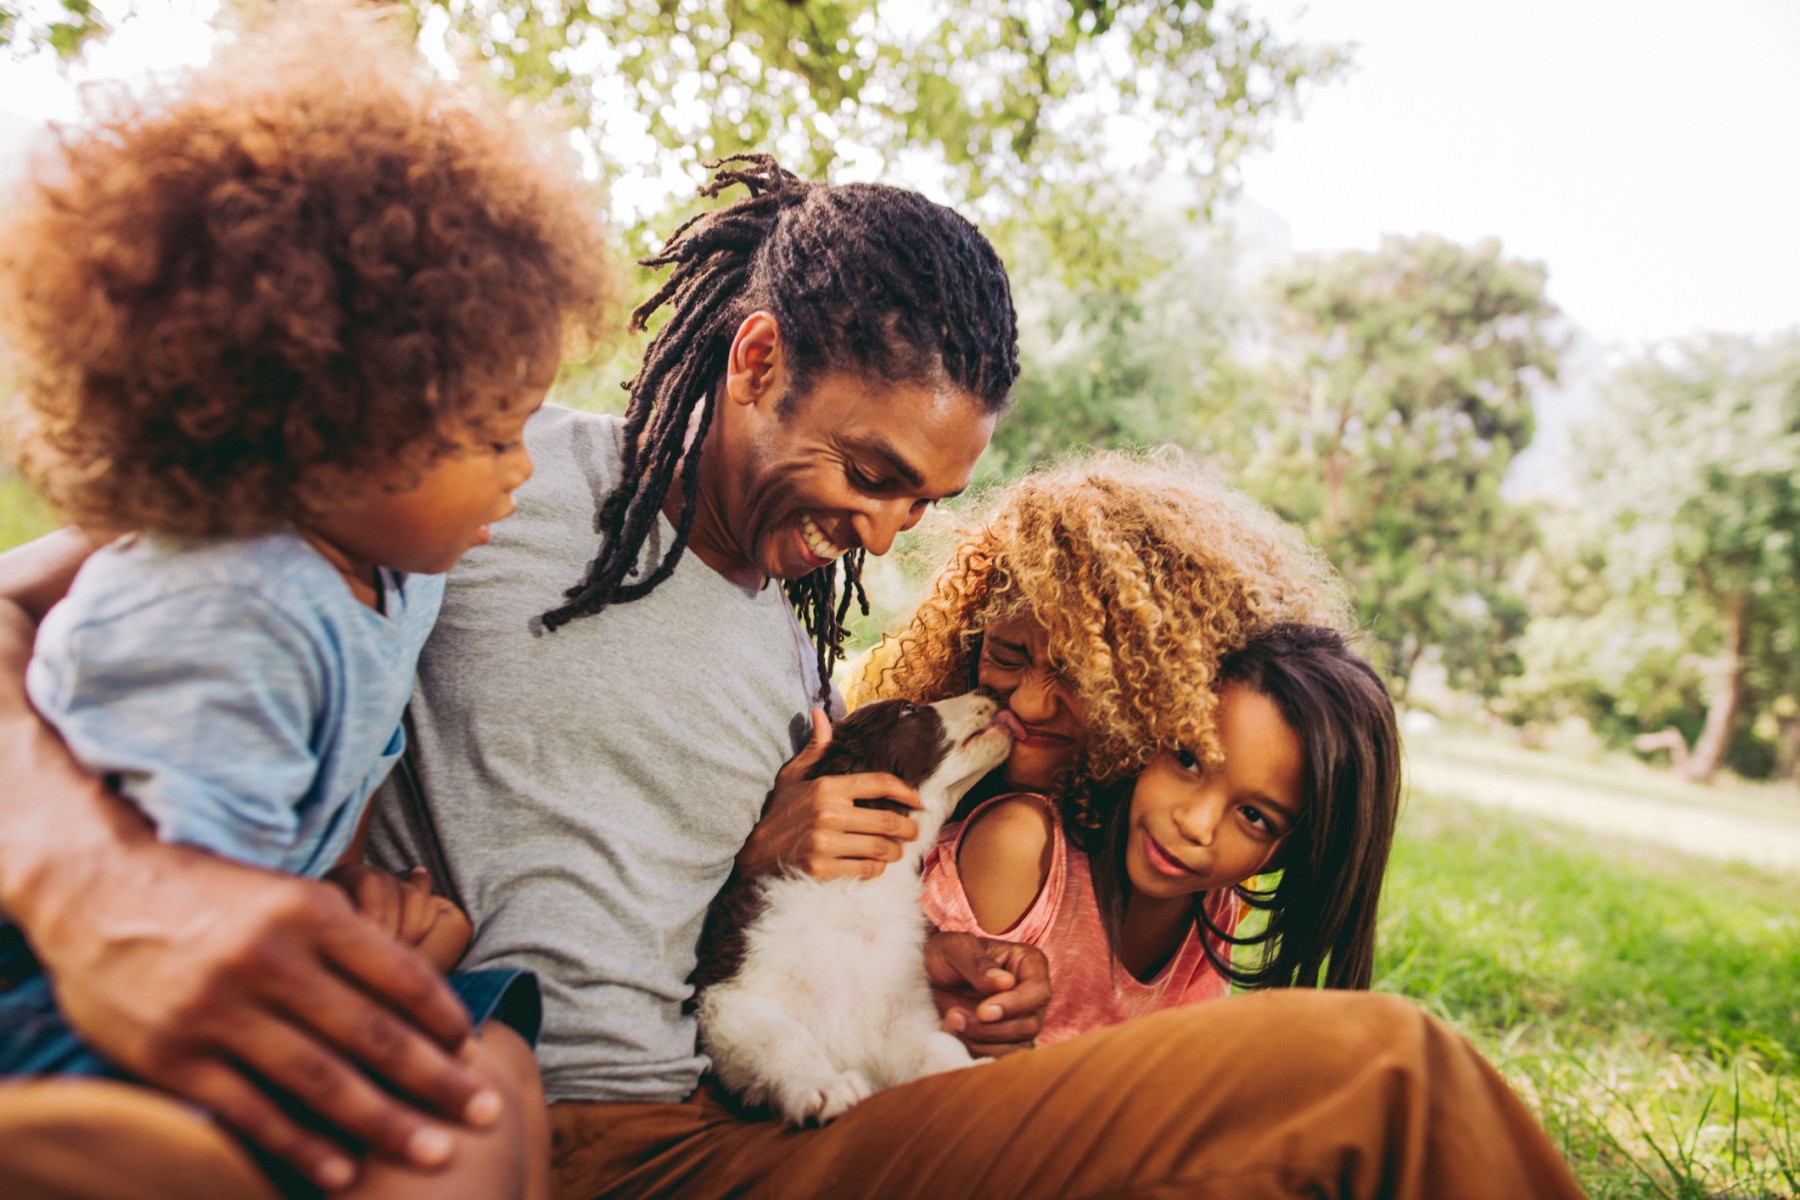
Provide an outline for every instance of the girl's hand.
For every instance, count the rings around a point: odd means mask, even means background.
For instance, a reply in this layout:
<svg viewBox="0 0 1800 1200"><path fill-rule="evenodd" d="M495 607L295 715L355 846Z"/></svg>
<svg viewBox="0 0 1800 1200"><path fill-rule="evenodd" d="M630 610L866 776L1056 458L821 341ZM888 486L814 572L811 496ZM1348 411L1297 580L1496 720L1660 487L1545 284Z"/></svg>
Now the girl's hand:
<svg viewBox="0 0 1800 1200"><path fill-rule="evenodd" d="M1033 946L953 932L936 932L927 941L925 955L927 973L941 1017L943 1030L957 1036L975 1057L994 1057L1034 1048L1051 995L1048 962L1042 951Z"/></svg>
<svg viewBox="0 0 1800 1200"><path fill-rule="evenodd" d="M888 799L915 810L920 804L916 791L891 775L876 773L830 776L809 780L803 778L831 743L830 721L821 710L813 709L814 734L806 746L780 770L760 820L736 859L736 873L744 879L781 868L794 868L818 880L846 877L872 878L881 874L887 863L899 860L903 844L917 838L918 826L911 818L881 809L857 807L857 799Z"/></svg>
<svg viewBox="0 0 1800 1200"><path fill-rule="evenodd" d="M414 867L404 879L380 868L364 863L349 863L335 868L328 877L348 894L362 915L406 944L416 947L440 970L447 973L455 967L472 938L472 927L467 917L451 900L433 893L431 877L424 867Z"/></svg>

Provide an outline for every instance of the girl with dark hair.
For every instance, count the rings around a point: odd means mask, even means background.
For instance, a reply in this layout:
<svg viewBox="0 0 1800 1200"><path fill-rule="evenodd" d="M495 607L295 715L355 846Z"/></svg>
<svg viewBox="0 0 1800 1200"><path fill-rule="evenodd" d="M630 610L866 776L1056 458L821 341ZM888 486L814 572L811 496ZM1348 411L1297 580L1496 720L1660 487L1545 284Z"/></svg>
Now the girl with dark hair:
<svg viewBox="0 0 1800 1200"><path fill-rule="evenodd" d="M938 927L1037 944L1051 960L1053 995L1038 1041L1051 1042L1169 1006L1225 996L1232 986L1369 986L1376 908L1400 787L1394 711L1379 681L1332 626L1346 624L1329 568L1263 509L1192 471L1108 456L1021 481L958 547L910 625L885 647L892 665L863 676L877 694L925 698L981 684L1006 699L1017 737L1013 753L926 858L926 911ZM1238 921L1251 908L1266 913L1259 930L1240 935Z"/></svg>

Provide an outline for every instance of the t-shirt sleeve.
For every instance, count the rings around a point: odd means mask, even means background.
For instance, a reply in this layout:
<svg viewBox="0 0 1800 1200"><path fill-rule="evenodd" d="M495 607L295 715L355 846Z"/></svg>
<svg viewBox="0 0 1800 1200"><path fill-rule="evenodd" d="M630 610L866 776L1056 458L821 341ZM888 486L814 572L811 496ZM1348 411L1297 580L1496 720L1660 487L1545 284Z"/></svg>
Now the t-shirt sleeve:
<svg viewBox="0 0 1800 1200"><path fill-rule="evenodd" d="M299 823L297 809L318 775L317 732L330 676L315 642L297 622L254 593L225 587L203 587L166 595L117 615L47 621L26 677L31 699L88 770L108 776L153 824L162 840L191 843L243 861L273 864L292 846Z"/></svg>

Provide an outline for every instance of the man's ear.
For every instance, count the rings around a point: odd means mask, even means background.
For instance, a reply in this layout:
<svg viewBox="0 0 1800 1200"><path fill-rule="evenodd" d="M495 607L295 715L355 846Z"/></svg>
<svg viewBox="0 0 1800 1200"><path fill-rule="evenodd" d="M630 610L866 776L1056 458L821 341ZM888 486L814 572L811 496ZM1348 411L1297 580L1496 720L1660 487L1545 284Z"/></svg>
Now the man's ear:
<svg viewBox="0 0 1800 1200"><path fill-rule="evenodd" d="M785 353L780 327L774 315L764 310L756 310L743 319L733 337L729 350L725 380L725 392L728 399L740 405L755 405L780 399L785 387Z"/></svg>

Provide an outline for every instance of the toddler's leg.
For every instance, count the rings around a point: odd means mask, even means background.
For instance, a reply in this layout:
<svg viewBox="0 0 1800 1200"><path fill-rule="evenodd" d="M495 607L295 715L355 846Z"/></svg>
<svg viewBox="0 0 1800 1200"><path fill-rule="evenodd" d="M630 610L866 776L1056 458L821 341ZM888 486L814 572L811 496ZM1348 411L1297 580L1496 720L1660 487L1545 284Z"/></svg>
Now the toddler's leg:
<svg viewBox="0 0 1800 1200"><path fill-rule="evenodd" d="M499 1091L504 1101L503 1115L495 1125L485 1130L454 1129L455 1151L447 1167L432 1173L390 1162L371 1160L354 1186L342 1195L351 1200L411 1200L424 1194L440 1200L547 1200L549 1193L549 1142L547 1109L534 1056L524 1040L510 1028L496 1021L482 1025L472 1065Z"/></svg>

